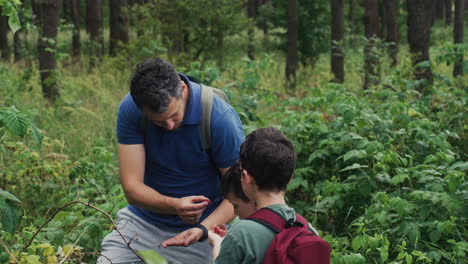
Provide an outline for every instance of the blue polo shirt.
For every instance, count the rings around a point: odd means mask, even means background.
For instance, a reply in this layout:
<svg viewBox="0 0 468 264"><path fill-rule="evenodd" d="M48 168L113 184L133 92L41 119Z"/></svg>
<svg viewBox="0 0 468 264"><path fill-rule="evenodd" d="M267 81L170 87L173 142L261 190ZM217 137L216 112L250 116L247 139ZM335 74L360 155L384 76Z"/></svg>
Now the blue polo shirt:
<svg viewBox="0 0 468 264"><path fill-rule="evenodd" d="M120 103L117 120L117 139L120 144L144 144L146 156L144 183L164 195L177 198L195 195L202 195L210 199L211 203L206 208L202 216L202 221L216 209L223 199L220 192L220 176L218 168L230 167L238 159L240 146L244 139L244 132L238 114L230 105L218 97L214 96L211 120L211 127L212 147L208 154L203 148L200 128L202 115L201 110L201 88L199 84L189 81L185 75L180 74L181 79L188 85L190 94L182 126L173 132L149 123L145 136L140 128L141 111L134 102L130 94L126 95ZM158 214L129 204L128 209L151 224L160 225L180 230L184 230L194 226L182 222L178 215Z"/></svg>

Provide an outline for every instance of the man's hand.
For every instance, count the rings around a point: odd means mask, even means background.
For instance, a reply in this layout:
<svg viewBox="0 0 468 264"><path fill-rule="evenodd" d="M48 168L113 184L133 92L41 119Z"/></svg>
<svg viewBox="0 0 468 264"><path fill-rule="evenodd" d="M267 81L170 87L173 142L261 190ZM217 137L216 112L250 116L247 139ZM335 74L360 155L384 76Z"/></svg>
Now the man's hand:
<svg viewBox="0 0 468 264"><path fill-rule="evenodd" d="M161 246L165 248L169 246L188 246L194 243L198 242L203 235L203 231L199 228L195 227L187 230L171 238L164 241L161 245Z"/></svg>
<svg viewBox="0 0 468 264"><path fill-rule="evenodd" d="M177 215L181 218L183 222L190 224L194 224L198 223L203 212L209 203L211 203L209 199L203 196L189 196L187 197L179 198L177 203L176 208Z"/></svg>

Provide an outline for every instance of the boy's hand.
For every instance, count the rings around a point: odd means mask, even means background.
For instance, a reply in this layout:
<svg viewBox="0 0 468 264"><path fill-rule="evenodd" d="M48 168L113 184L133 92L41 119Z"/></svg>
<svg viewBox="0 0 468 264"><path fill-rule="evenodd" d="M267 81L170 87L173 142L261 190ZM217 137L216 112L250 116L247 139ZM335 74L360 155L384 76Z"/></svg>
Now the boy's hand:
<svg viewBox="0 0 468 264"><path fill-rule="evenodd" d="M224 224L220 226L215 225L211 230L213 232L221 237L225 237L227 234L227 232L226 225Z"/></svg>
<svg viewBox="0 0 468 264"><path fill-rule="evenodd" d="M203 212L207 206L210 202L210 200L203 196L186 196L188 197L179 198L176 207L176 211L177 215L181 218L183 222L190 224L194 224L198 223Z"/></svg>
<svg viewBox="0 0 468 264"><path fill-rule="evenodd" d="M210 244L214 247L219 248L224 238L211 230L209 230L208 233L208 237Z"/></svg>
<svg viewBox="0 0 468 264"><path fill-rule="evenodd" d="M203 235L203 231L200 228L196 227L187 230L171 238L164 241L161 245L161 246L165 248L169 246L188 246L197 242L198 242Z"/></svg>

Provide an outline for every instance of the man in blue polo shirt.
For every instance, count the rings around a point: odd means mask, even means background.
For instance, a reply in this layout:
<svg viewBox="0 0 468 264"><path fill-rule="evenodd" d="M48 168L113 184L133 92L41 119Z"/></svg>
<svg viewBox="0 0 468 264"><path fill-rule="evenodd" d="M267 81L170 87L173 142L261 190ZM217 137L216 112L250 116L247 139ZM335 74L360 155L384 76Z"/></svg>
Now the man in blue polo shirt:
<svg viewBox="0 0 468 264"><path fill-rule="evenodd" d="M184 74L178 74L170 63L161 59L154 59L139 64L131 80L130 91L123 99L118 110L117 125L118 151L120 167L121 182L129 205L118 213L117 227L126 238L125 242L117 231L111 232L102 243L102 254L97 263L142 263L126 243L130 241L130 247L135 250L154 249L170 261L176 263L211 263L211 247L206 239L207 228L229 222L234 216L232 205L220 195L220 178L238 158L240 146L244 139L243 129L239 117L233 108L219 97L214 96L211 117L211 148L207 151L203 146L200 126L202 117L201 86L191 81ZM143 130L142 119L144 115L149 120Z"/></svg>

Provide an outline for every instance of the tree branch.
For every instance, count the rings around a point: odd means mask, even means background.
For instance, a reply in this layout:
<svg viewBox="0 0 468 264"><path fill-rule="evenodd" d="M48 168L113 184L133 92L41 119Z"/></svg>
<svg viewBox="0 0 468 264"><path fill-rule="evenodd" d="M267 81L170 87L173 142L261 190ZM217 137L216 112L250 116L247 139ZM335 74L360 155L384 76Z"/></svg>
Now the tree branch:
<svg viewBox="0 0 468 264"><path fill-rule="evenodd" d="M47 219L37 230L28 242L23 248L20 252L23 252L31 245L35 238L42 229L61 211L65 209L67 207L71 205L78 204L82 204L93 209L98 211L103 214L111 221L113 225L113 229L115 229L119 234L122 238L124 242L133 253L140 259L144 262L145 262L142 256L134 249L130 246L131 241L127 241L126 239L110 215L110 214L97 207L85 202L76 200L65 204L57 209L52 216Z"/></svg>
<svg viewBox="0 0 468 264"><path fill-rule="evenodd" d="M20 263L16 258L9 250L7 246L4 241L0 238L0 244L4 247L5 251L6 251L13 261L15 261L15 263Z"/></svg>

